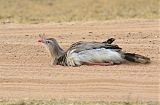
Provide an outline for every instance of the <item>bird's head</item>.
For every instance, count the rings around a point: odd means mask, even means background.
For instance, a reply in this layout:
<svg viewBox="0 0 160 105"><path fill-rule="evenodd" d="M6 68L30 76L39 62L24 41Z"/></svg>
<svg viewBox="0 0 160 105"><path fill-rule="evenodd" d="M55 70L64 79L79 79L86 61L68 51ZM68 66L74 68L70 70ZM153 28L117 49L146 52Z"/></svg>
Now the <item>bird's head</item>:
<svg viewBox="0 0 160 105"><path fill-rule="evenodd" d="M56 39L54 38L46 38L44 34L43 35L39 35L40 39L37 41L40 42L46 45L50 52L52 57L55 57L53 58L61 56L63 53L63 48L62 50L58 43Z"/></svg>
<svg viewBox="0 0 160 105"><path fill-rule="evenodd" d="M53 47L51 48L58 46L58 43L56 39L54 38L45 38L47 37L43 34L44 35L39 35L40 39L37 41L40 42L44 44L49 47Z"/></svg>

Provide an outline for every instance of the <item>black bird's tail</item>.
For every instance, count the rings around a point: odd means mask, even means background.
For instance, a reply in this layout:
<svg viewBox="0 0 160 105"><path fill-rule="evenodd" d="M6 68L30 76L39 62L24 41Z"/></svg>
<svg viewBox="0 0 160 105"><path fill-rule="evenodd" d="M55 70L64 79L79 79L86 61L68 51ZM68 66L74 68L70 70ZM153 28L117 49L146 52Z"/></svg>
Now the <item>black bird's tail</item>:
<svg viewBox="0 0 160 105"><path fill-rule="evenodd" d="M150 63L150 58L137 54L131 53L127 53L123 54L125 55L124 59L125 59L132 62L140 63L147 64L145 63Z"/></svg>

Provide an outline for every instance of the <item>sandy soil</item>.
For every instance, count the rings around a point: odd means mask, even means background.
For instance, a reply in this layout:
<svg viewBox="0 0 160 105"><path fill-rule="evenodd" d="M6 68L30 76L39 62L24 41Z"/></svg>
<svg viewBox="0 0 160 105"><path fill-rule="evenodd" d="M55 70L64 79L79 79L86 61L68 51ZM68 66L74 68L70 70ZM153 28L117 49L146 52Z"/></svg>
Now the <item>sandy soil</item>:
<svg viewBox="0 0 160 105"><path fill-rule="evenodd" d="M160 86L159 81L160 77L159 73L160 63L159 59L160 53L159 44L160 46L159 20L128 20L126 21L117 21L99 22L75 23L77 22L70 23L48 24L36 24L32 25L28 24L1 24L0 27L0 98L9 99L23 99L27 98L34 99L65 98L71 99L78 100L94 100L117 101L158 101L160 90L159 91ZM131 63L124 64L112 66L88 66L74 67L52 66L50 64L50 56L49 54L43 45L37 42L39 32L40 33L46 33L49 37L53 37L57 39L61 46L66 49L73 43L77 41L103 41L108 38L112 37L116 38L116 43L123 48L123 51L134 52L150 57L153 63L147 65Z"/></svg>

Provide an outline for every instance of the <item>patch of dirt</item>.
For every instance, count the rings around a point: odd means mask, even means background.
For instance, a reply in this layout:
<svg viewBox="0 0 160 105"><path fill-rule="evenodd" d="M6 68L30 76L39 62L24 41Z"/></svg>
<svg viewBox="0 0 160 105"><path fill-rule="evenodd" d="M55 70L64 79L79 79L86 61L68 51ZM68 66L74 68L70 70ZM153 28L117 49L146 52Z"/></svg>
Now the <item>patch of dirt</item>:
<svg viewBox="0 0 160 105"><path fill-rule="evenodd" d="M55 24L10 24L6 24L0 25L0 98L9 99L23 99L27 98L34 99L65 98L76 100L86 100L93 101L91 100L118 101L157 101L159 97L160 91L159 89L160 87L159 81L160 77L159 73L160 63L159 59L160 53L160 41L159 24L159 20L128 20L126 21L117 21L95 22L88 22L86 23L78 22ZM38 34L43 33L48 34L48 37L53 37L57 39L62 48L66 49L73 43L79 41L103 41L109 38L113 37L116 39L115 43L122 47L124 51L129 52L134 52L150 57L152 61L151 64L144 65L142 64L128 63L119 65L109 66L90 66L72 67L54 66L50 66L50 56L49 54L43 45L37 42L38 38Z"/></svg>

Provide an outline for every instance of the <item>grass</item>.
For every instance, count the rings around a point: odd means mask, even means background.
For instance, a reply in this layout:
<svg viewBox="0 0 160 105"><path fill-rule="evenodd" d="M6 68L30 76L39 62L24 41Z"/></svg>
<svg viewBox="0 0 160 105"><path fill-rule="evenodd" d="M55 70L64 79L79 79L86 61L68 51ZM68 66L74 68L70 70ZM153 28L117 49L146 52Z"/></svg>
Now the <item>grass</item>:
<svg viewBox="0 0 160 105"><path fill-rule="evenodd" d="M14 101L10 101L4 100L0 101L0 105L158 105L158 102L111 102L99 101L95 102L79 101L73 101L64 99L58 100L53 99L49 100L30 100Z"/></svg>
<svg viewBox="0 0 160 105"><path fill-rule="evenodd" d="M18 23L40 23L57 22L61 22L82 21L99 21L121 19L133 19L137 18L148 19L155 19L159 18L160 11L159 9L160 5L160 1L158 0L107 0L0 0L0 22L3 23L11 23L9 22Z"/></svg>

